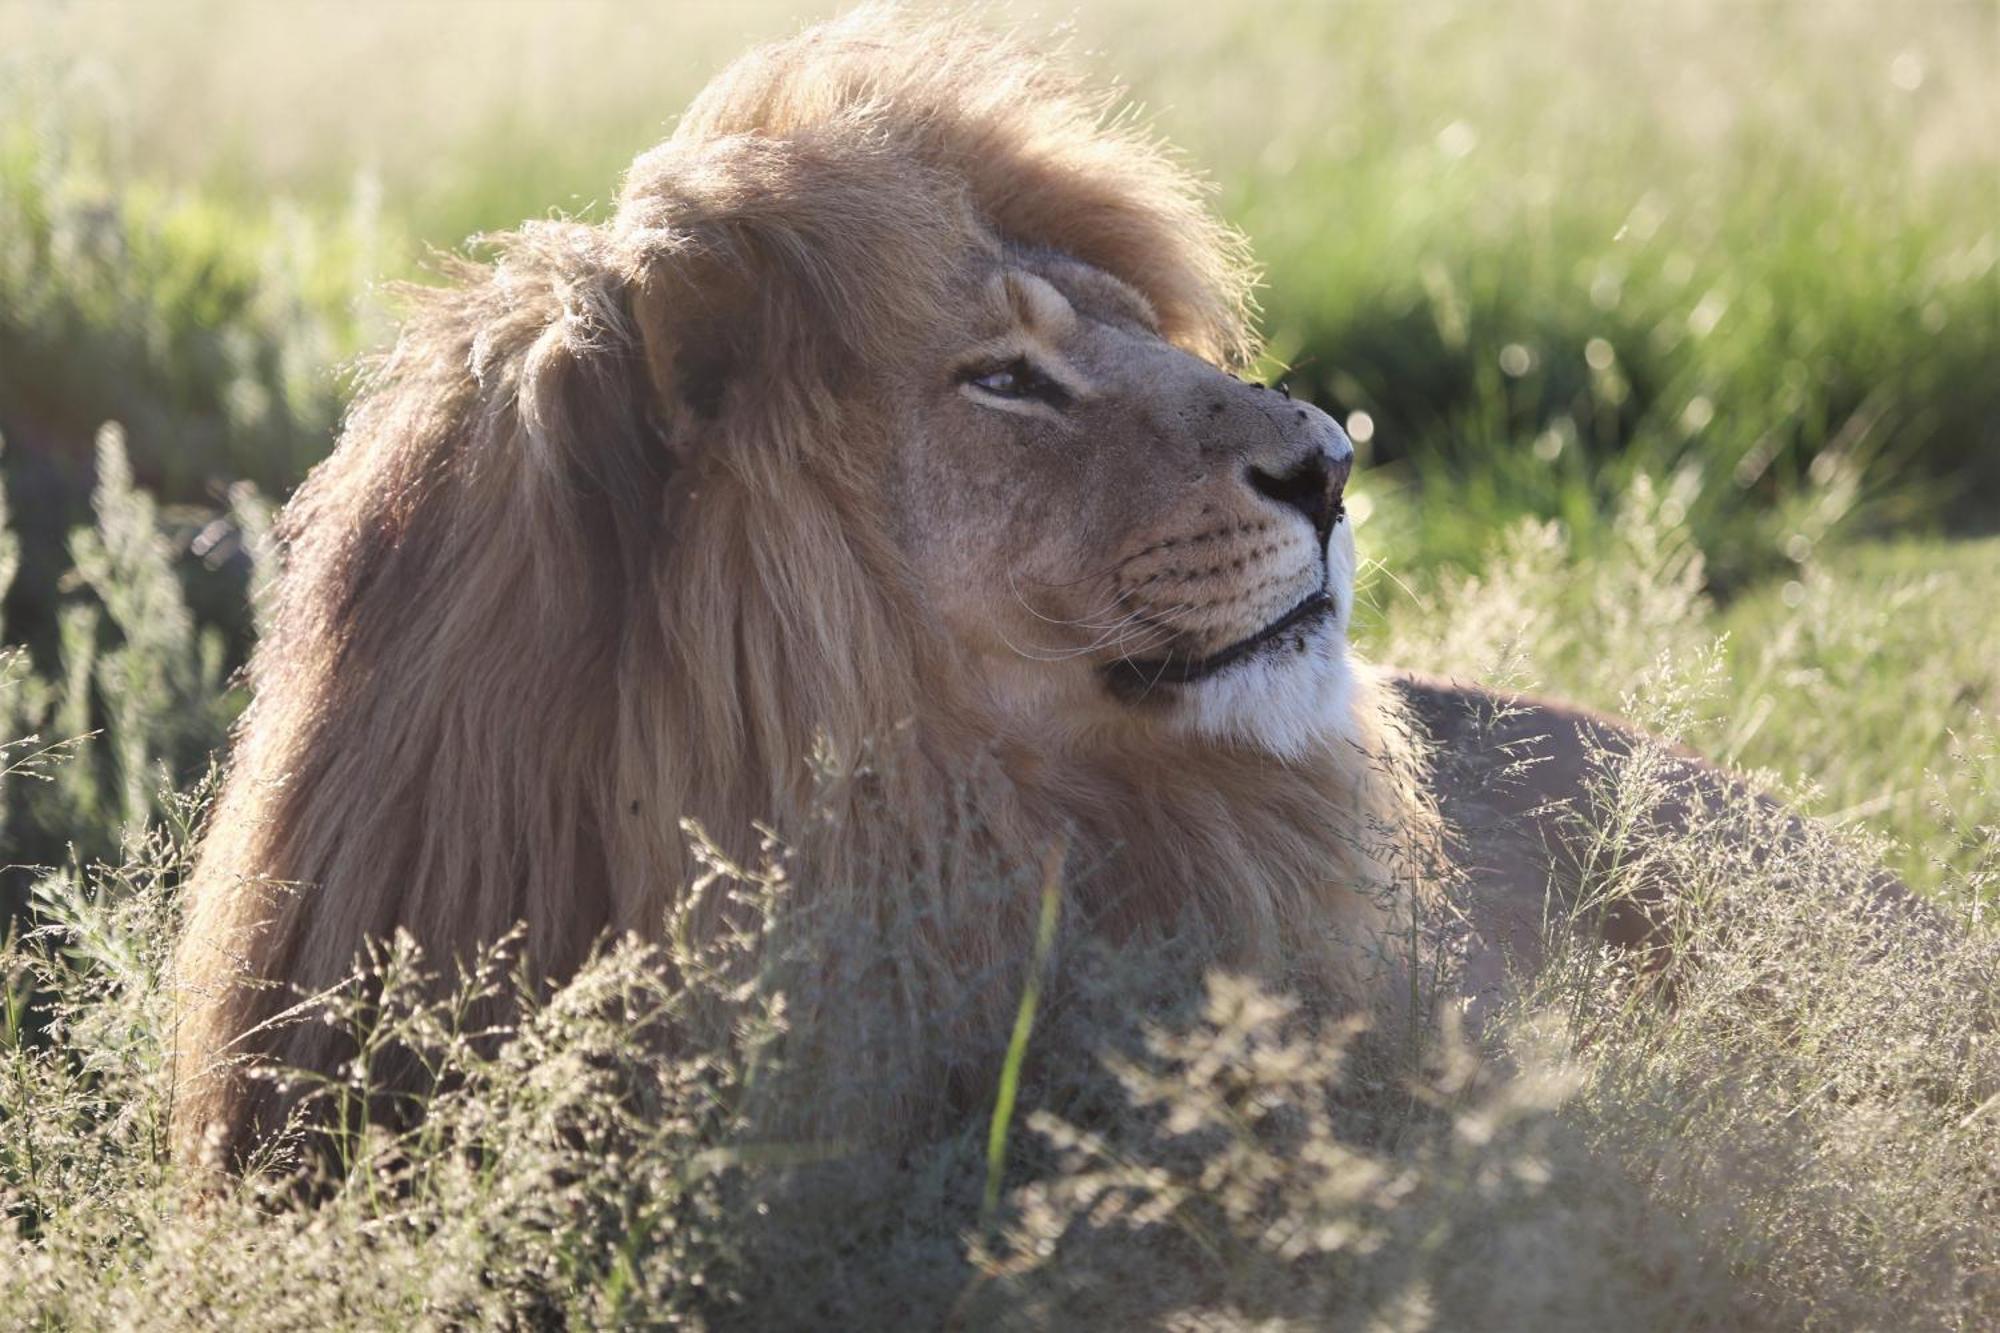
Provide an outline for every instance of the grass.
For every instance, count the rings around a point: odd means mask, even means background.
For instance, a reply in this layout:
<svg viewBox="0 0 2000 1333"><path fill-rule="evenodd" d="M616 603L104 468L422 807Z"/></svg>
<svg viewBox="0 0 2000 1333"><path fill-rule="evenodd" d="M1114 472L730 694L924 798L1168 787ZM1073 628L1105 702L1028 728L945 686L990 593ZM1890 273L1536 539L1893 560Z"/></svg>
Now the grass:
<svg viewBox="0 0 2000 1333"><path fill-rule="evenodd" d="M796 6L286 5L189 0L145 9L0 3L0 420L10 513L0 531L8 649L0 665L0 922L0 1275L0 1327L246 1326L1131 1324L1432 1327L1985 1327L2000 1319L2000 963L1989 918L2000 895L1999 569L2000 349L2000 12L1991 5L1267 5L1236 11L1093 2L1073 17L1079 60L1127 79L1160 128L1205 166L1266 264L1271 369L1343 416L1370 459L1353 511L1370 557L1362 640L1370 655L1580 699L1633 717L1761 778L1843 834L1782 868L1742 863L1708 830L1642 846L1620 819L1650 779L1644 763L1607 775L1590 811L1608 850L1602 895L1663 872L1685 891L1673 928L1696 957L1664 1008L1623 960L1564 945L1477 1049L1450 1030L1385 1074L1352 1033L1226 976L1187 986L1168 957L1101 955L1068 940L1020 963L1029 1009L967 1113L857 979L898 959L898 924L816 921L765 867L710 867L747 926L700 957L676 940L613 951L557 995L524 997L503 1032L476 1026L518 987L502 951L441 995L402 944L375 958L388 1001L331 996L320 1018L420 1051L442 1077L420 1129L398 1138L354 1126L309 1209L288 1180L254 1177L198 1208L160 1145L167 1100L165 958L214 752L241 702L227 675L252 639L269 506L329 444L347 389L339 366L385 334L374 281L422 273L426 250L557 208L589 215L719 59L795 23ZM1856 854L1883 858L1969 930L1878 929L1855 902ZM841 1105L860 1126L883 1097L938 1105L934 1139L897 1146L797 1132L800 1104ZM366 1103L365 1070L319 1089L334 1106Z"/></svg>
<svg viewBox="0 0 2000 1333"><path fill-rule="evenodd" d="M1623 716L1651 720L1711 758L1754 775L1827 823L1886 840L1885 859L1913 885L1935 889L1991 869L1991 832L2000 826L2000 759L1994 719L2000 716L2000 617L1991 595L2000 542L1992 538L1947 543L1913 540L1849 545L1721 606L1707 590L1702 554L1670 496L1642 484L1608 515L1609 549L1580 550L1560 526L1530 521L1503 537L1477 571L1406 579L1386 567L1362 594L1374 615L1360 627L1363 644L1381 658L1574 699ZM1710 678L1687 715L1663 715L1659 677L1698 665Z"/></svg>
<svg viewBox="0 0 2000 1333"><path fill-rule="evenodd" d="M1397 1064L1353 1059L1358 1033L1224 975L1190 991L1168 948L1037 947L1021 974L1040 977L1040 1008L971 1102L1013 1086L1012 1126L998 1135L935 1075L916 1016L960 1003L951 973L906 968L912 921L820 918L778 865L709 864L708 892L732 895L738 930L704 948L670 925L660 946L616 946L552 996L522 984L500 948L441 989L405 940L379 950L365 979L306 1005L302 1019L343 1025L363 1050L412 1049L438 1077L418 1127L394 1135L334 1113L336 1160L305 1203L286 1174L253 1175L196 1208L162 1145L168 1102L166 959L200 802L166 790L107 860L45 872L34 886L32 930L0 947L0 1306L26 1326L340 1327L696 1323L719 1326L1377 1323L1392 1327L1983 1326L2000 1314L1995 1107L2000 1105L2000 939L1986 926L2000 869L1993 735L1970 730L1931 769L1958 802L1949 820L1911 823L1906 854L1930 860L1946 921L1884 925L1856 887L1877 846L1824 839L1779 866L1745 859L1709 824L1662 841L1625 821L1658 780L1644 761L1606 770L1588 811L1604 842L1599 897L1615 898L1661 872L1680 888L1671 928L1694 963L1673 975L1673 1005L1626 959L1570 944L1565 921L1551 923L1552 960L1475 1050L1441 1013L1435 1038ZM1602 692L1670 736L1730 727L1758 679L1731 674L1685 525L1666 525L1643 490L1619 516L1623 559L1583 560L1534 523L1511 532L1478 576L1448 577L1383 609L1376 645L1442 667ZM1777 679L1864 657L1901 676L1905 712L1973 720L1919 629L1877 615L1815 616L1812 606L1893 553L1860 552L1818 592L1736 611L1778 620L1758 642ZM935 1137L890 1145L869 1138L870 1107L935 1105ZM1900 605L1953 614L1952 583L1927 572L1904 584ZM368 1061L316 1085L332 1108L369 1104ZM1543 629L1592 622L1578 610L1648 622L1646 638ZM800 1107L839 1107L852 1132L800 1134ZM866 983L871 975L923 976L924 993L887 998ZM107 492L99 524L116 532L145 501ZM18 762L13 779L65 780L61 755ZM1836 772L1860 781L1883 756L1856 750ZM141 547L135 581L168 567Z"/></svg>
<svg viewBox="0 0 2000 1333"><path fill-rule="evenodd" d="M1543 0L1488 7L1267 4L1165 23L1137 0L1098 0L1072 17L1082 63L1126 81L1160 128L1219 182L1221 208L1253 237L1271 277L1265 295L1275 368L1347 418L1362 412L1379 482L1454 513L1452 524L1412 520L1397 563L1471 560L1520 511L1562 517L1583 542L1635 475L1677 476L1718 580L1737 586L1839 529L1981 519L2000 485L2000 409L1987 352L2000 337L2000 159L1991 4L1741 6L1673 0L1597 9ZM135 419L129 359L63 396L127 421L141 477L171 479L175 501L247 475L278 489L325 435L336 387L325 366L382 333L364 280L415 270L428 248L555 209L595 215L631 154L655 139L718 61L797 22L796 4L641 12L616 4L473 6L428 0L354 22L347 7L188 1L139 14L28 3L0 13L14 77L15 173L58 179L47 216L56 234L104 235L170 269L201 271L220 237L262 298L218 339L214 312L175 307L74 316L83 326L59 339L39 306L36 365L97 366L99 344L156 321L148 340L273 348L285 371L245 375L223 350L165 357L203 409L155 426ZM159 283L137 262L113 266L142 299ZM227 47L188 45L189 30L216 32ZM62 423L79 446L97 422Z"/></svg>

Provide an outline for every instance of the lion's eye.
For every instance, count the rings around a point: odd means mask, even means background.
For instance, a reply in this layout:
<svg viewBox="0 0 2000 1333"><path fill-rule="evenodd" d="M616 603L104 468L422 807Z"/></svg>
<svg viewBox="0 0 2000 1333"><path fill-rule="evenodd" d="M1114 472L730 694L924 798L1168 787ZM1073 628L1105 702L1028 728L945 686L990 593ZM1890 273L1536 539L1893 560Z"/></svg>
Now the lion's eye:
<svg viewBox="0 0 2000 1333"><path fill-rule="evenodd" d="M974 377L969 382L983 391L1006 397L1022 396L1025 391L1025 364L1017 362L1010 366Z"/></svg>
<svg viewBox="0 0 2000 1333"><path fill-rule="evenodd" d="M984 393L1000 398L1017 400L1028 399L1038 400L1058 407L1069 401L1069 394L1055 380L1038 370L1026 358L1018 358L1002 366L973 370L964 375L963 382Z"/></svg>

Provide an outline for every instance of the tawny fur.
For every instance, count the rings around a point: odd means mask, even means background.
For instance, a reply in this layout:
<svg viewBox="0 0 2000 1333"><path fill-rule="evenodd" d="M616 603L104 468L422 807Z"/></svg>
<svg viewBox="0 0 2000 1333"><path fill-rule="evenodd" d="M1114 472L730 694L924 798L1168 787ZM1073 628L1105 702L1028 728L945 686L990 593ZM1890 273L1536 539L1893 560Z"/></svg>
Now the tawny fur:
<svg viewBox="0 0 2000 1333"><path fill-rule="evenodd" d="M493 240L491 262L461 264L445 288L419 291L397 346L371 370L338 446L286 508L274 619L250 667L251 703L201 855L178 961L181 1150L237 1152L285 1111L281 1096L231 1063L244 1054L324 1070L343 1057L335 1035L317 1024L262 1027L295 997L347 975L363 942L405 928L436 957L451 957L525 922L523 950L534 975L560 979L608 931L655 932L690 876L683 818L747 856L760 820L803 833L799 891L864 912L900 866L953 893L954 866L936 849L975 837L995 864L1031 866L1065 838L1101 929L1192 931L1214 958L1355 993L1369 985L1359 941L1395 928L1409 891L1394 863L1427 826L1406 743L1382 690L1364 677L1339 734L1293 758L1137 729L1080 753L1028 753L1009 738L918 614L879 479L898 406L872 397L867 368L911 357L950 300L968 258L1019 245L1074 255L1142 293L1169 342L1226 368L1251 355L1245 249L1204 207L1196 183L1149 139L1105 124L1106 103L1010 45L871 14L750 55L703 93L671 139L635 162L609 223L540 222ZM971 968L1016 950L1033 902L952 943Z"/></svg>

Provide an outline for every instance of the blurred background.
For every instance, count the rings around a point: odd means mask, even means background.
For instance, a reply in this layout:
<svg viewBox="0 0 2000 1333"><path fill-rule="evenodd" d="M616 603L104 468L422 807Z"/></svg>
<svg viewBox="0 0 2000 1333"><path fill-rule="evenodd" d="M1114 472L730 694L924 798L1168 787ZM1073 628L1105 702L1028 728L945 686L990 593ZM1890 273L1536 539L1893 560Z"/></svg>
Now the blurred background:
<svg viewBox="0 0 2000 1333"><path fill-rule="evenodd" d="M1943 656L1954 674L1917 750L1896 739L1897 771L1922 772L1949 730L2000 696L2000 544L1982 539L2000 517L2000 6L1988 0L1899 3L1522 0L1473 4L1093 0L1076 6L981 6L976 21L1059 35L1082 68L1122 83L1145 117L1215 183L1217 207L1250 236L1263 267L1267 369L1345 420L1367 463L1355 512L1365 553L1380 562L1370 636L1392 647L1395 599L1484 571L1520 530L1558 533L1568 574L1631 558L1635 504L1668 551L1688 552L1716 634L1771 635L1817 596L1896 603L1892 591L1947 580L1906 632L1911 665ZM0 0L0 428L20 568L6 600L7 637L51 683L39 701L44 735L104 719L106 685L78 679L75 654L118 652L159 624L185 663L155 691L162 735L112 763L198 770L238 701L221 683L254 633L245 593L264 514L330 446L350 383L342 367L391 335L384 279L425 278L427 257L532 216L602 217L624 164L663 134L705 78L742 49L832 11L824 5L411 0L400 4L195 0L134 4ZM1892 699L1903 673L1876 646L1863 660L1770 685L1787 741L1725 738L1711 749L1818 777L1805 729L1823 725L1810 685ZM1863 763L1836 810L1919 809L1923 799ZM172 575L143 606L119 590L120 540ZM1569 686L1616 707L1622 684L1584 679ZM105 506L135 506L120 536L105 529ZM132 474L104 476L105 440ZM1886 703L1874 726L1909 727Z"/></svg>

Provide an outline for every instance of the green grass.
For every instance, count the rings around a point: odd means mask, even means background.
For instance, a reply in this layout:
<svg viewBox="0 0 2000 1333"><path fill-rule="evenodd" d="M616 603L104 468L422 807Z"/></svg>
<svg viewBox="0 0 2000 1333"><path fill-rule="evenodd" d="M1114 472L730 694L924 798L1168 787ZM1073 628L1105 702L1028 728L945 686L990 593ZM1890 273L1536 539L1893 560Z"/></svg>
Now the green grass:
<svg viewBox="0 0 2000 1333"><path fill-rule="evenodd" d="M1386 566L1362 594L1374 612L1360 627L1365 646L1386 659L1579 700L1615 714L1645 719L1718 761L1750 773L1830 824L1888 841L1883 855L1912 885L1979 884L1991 899L1995 828L2000 830L2000 655L2000 606L1994 598L2000 539L1852 544L1721 606L1705 591L1703 554L1668 497L1643 484L1609 515L1610 539L1586 551L1561 528L1528 522L1498 542L1476 575L1399 576ZM1660 677L1698 666L1707 674L1697 705L1684 715L1662 710Z"/></svg>
<svg viewBox="0 0 2000 1333"><path fill-rule="evenodd" d="M1906 540L1850 549L1797 579L1766 587L1732 605L1719 623L1730 636L1733 715L1711 729L1708 748L1729 761L1801 780L1815 786L1812 803L1829 821L1879 830L1900 845L1894 860L1910 882L1933 887L1956 872L1995 872L1993 831L2000 826L2000 749L1995 740L2000 701L2000 607L1993 595L1994 570L2000 569L2000 539L1945 544Z"/></svg>
<svg viewBox="0 0 2000 1333"><path fill-rule="evenodd" d="M166 961L201 806L167 789L130 808L117 795L182 736L183 719L157 706L118 715L99 762L16 746L9 784L79 792L59 817L122 823L116 851L36 878L31 932L0 944L0 1304L20 1327L102 1326L140 1318L157 1327L623 1326L684 1321L722 1327L1157 1324L1452 1327L1983 1327L2000 1315L1993 1116L2000 1094L2000 936L1976 924L2000 889L2000 750L1961 694L1994 682L1939 655L1939 622L1979 615L1983 549L1860 549L1804 579L1804 598L1744 599L1723 618L1700 590L1698 551L1642 487L1618 515L1618 558L1580 558L1547 526L1518 527L1472 575L1378 596L1372 645L1402 658L1610 701L1663 731L1756 754L1766 732L1807 735L1852 661L1900 683L1893 701L1864 701L1855 744L1817 743L1830 793L1930 782L1951 794L1948 818L1893 800L1853 821L1905 839L1947 920L1885 927L1855 888L1874 847L1813 842L1778 865L1746 859L1711 828L1642 836L1617 815L1657 800L1644 762L1609 774L1592 802L1609 868L1594 890L1613 899L1664 872L1678 886L1673 1004L1624 959L1580 947L1553 921L1550 962L1475 1050L1443 1026L1419 1052L1354 1061L1356 1034L1227 976L1192 994L1170 947L1064 945L1019 960L1023 977L1047 971L1029 1034L989 1072L1016 1095L998 1157L985 1115L955 1115L914 1016L951 1008L985 980L905 967L918 903L865 920L817 915L781 864L714 867L738 928L706 946L670 928L663 949L617 948L553 996L522 989L501 952L440 991L404 941L371 962L387 998L343 987L303 1013L354 1032L362 1051L408 1048L440 1075L418 1127L393 1135L338 1117L336 1166L304 1202L285 1174L254 1175L196 1207L162 1145L171 1089ZM166 605L105 596L117 629L176 622L164 552L132 536L146 499L113 486L80 556L104 553ZM178 674L179 637L153 634L95 677L110 690L140 671L215 702L215 680ZM870 1109L913 1102L939 1108L935 1138L876 1143ZM3 681L14 732L61 694L15 661ZM368 1104L368 1064L313 1083L334 1107ZM799 1136L805 1107L840 1107L853 1132ZM921 994L878 994L872 976L925 976ZM524 997L510 1022L490 1030L491 997ZM1759 699L1798 685L1757 727ZM1927 730L1936 717L1961 727L1952 744Z"/></svg>
<svg viewBox="0 0 2000 1333"><path fill-rule="evenodd" d="M1584 542L1634 475L1676 476L1720 582L1738 586L1834 531L1989 516L2000 487L2000 392L1988 370L2000 330L2000 80L1993 76L2000 17L1989 3L1752 7L1667 0L1593 9L1540 0L1492 6L1269 3L1166 22L1135 0L1098 0L1073 18L1081 63L1125 80L1156 123L1219 183L1221 208L1255 238L1275 367L1341 415L1368 414L1380 482L1423 498L1398 563L1472 559L1519 512L1561 516ZM0 388L0 424L87 441L94 413L127 421L140 473L186 501L242 475L281 487L317 449L338 398L330 364L382 335L364 280L416 270L427 249L554 210L594 214L632 154L655 139L710 70L749 41L788 31L807 10L780 3L649 12L611 4L481 6L430 0L353 19L347 7L188 1L135 13L19 3L0 14L12 89L9 193L40 201L10 270L40 262L39 231L109 239L121 253L106 280L90 260L34 308L35 338L0 333L0 364L25 368ZM15 406L54 375L61 412Z"/></svg>
<svg viewBox="0 0 2000 1333"><path fill-rule="evenodd" d="M0 832L0 1019L0 1327L704 1322L738 1326L1292 1321L1300 1326L1981 1327L2000 1319L1994 935L1873 935L1854 909L1852 847L1883 858L1948 912L1983 921L2000 898L2000 538L2000 263L2000 9L1990 3L1507 5L1084 5L1073 19L1080 62L1126 79L1157 125L1205 168L1266 266L1270 369L1346 418L1369 457L1353 510L1371 570L1361 639L1373 656L1571 697L1635 717L1763 780L1842 832L1776 881L1697 832L1638 859L1690 888L1680 930L1702 960L1663 1009L1619 960L1561 948L1479 1060L1448 1036L1385 1083L1347 1060L1355 1039L1225 978L1163 995L1172 959L1056 954L1006 1076L1013 1107L897 1153L787 1136L787 1102L939 1096L885 1073L926 1062L840 1058L861 993L827 993L822 931L755 866L730 874L747 916L785 923L709 959L609 958L495 1044L462 1041L463 1015L415 988L376 1039L418 1044L461 1076L410 1140L357 1135L316 1210L257 1180L198 1210L160 1148L171 1034L162 974L205 778L241 695L225 679L255 633L248 591L268 564L267 509L329 445L348 389L340 367L387 335L376 281L423 273L427 251L555 209L595 215L625 163L729 54L794 26L798 6L182 4L114 8L0 1L0 429L8 438ZM895 963L895 923L841 948ZM673 1059L646 1039L656 1019L690 1035ZM511 988L499 962L474 988Z"/></svg>

